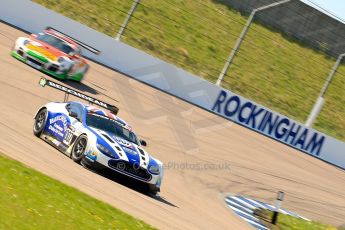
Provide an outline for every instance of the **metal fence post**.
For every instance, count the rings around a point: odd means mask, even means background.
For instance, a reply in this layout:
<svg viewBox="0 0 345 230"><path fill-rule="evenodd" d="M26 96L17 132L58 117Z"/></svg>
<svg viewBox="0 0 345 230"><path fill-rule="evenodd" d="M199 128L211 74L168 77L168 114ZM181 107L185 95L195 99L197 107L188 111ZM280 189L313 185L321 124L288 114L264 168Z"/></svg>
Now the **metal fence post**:
<svg viewBox="0 0 345 230"><path fill-rule="evenodd" d="M271 8L291 1L293 0L283 0L278 2L277 2L267 5L257 8L253 10L252 11L242 31L240 36L237 41L228 58L216 82L216 86L220 86L222 81L228 70L231 64L247 33L250 26L251 25L255 15L257 12Z"/></svg>
<svg viewBox="0 0 345 230"><path fill-rule="evenodd" d="M337 60L332 69L323 87L317 100L314 105L310 114L309 115L307 120L305 124L307 127L311 127L316 119L324 103L324 97L329 87L342 60L345 55L345 53L343 53L338 56Z"/></svg>
<svg viewBox="0 0 345 230"><path fill-rule="evenodd" d="M121 40L120 39L128 25L129 22L137 7L140 1L141 0L135 0L130 10L129 11L127 16L125 20L121 26L119 30L115 39L117 40Z"/></svg>

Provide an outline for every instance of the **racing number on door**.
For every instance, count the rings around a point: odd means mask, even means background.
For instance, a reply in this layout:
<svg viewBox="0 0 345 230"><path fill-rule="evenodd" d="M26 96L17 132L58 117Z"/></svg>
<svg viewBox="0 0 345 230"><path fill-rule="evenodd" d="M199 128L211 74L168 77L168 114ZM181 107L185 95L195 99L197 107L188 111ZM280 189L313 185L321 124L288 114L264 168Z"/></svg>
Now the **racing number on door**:
<svg viewBox="0 0 345 230"><path fill-rule="evenodd" d="M65 134L63 142L65 144L68 146L70 145L73 137L73 131L69 128L68 128Z"/></svg>

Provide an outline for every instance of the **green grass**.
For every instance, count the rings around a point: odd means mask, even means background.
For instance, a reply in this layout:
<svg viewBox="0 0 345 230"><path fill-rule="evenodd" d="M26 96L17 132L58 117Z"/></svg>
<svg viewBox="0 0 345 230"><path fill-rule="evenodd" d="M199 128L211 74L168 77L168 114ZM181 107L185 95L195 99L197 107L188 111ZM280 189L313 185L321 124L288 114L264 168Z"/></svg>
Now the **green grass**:
<svg viewBox="0 0 345 230"><path fill-rule="evenodd" d="M124 213L73 188L63 184L23 165L0 154L0 189L1 193L0 198L0 229L85 229L154 229L150 226Z"/></svg>
<svg viewBox="0 0 345 230"><path fill-rule="evenodd" d="M236 11L223 4L221 0L172 0L168 1L154 0L142 0L137 9L122 40L126 43L185 69L214 83L239 35L247 18ZM225 79L223 86L235 92L292 118L304 123L335 61L321 52L310 48L298 41L271 28L255 23L249 31ZM115 36L133 0L34 0L36 2L111 36ZM341 66L326 96L326 102L316 122L314 127L339 139L345 140L345 98L343 94L345 87L345 66Z"/></svg>
<svg viewBox="0 0 345 230"><path fill-rule="evenodd" d="M334 230L338 229L332 226L314 221L308 221L290 216L282 214L279 214L278 219L277 225L278 229L283 230Z"/></svg>
<svg viewBox="0 0 345 230"><path fill-rule="evenodd" d="M302 219L279 213L276 225L271 224L272 217L274 213L268 210L264 210L260 209L262 210L257 210L256 209L255 214L262 222L265 225L270 229L273 230L337 230L337 228L331 225L322 223L315 221L309 221Z"/></svg>

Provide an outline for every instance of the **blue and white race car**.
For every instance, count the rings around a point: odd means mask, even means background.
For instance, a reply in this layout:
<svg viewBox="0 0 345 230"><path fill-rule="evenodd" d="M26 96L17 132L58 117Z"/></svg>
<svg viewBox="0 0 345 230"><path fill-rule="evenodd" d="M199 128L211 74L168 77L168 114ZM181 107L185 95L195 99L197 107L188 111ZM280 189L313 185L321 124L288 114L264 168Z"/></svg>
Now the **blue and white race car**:
<svg viewBox="0 0 345 230"><path fill-rule="evenodd" d="M113 172L120 173L145 183L150 193L156 194L160 190L163 174L163 164L158 160L149 155L143 148L147 143L139 139L130 126L123 120L110 111L93 106L78 102L51 102L41 107L36 114L33 129L33 133L52 145L71 158L76 162L80 162L85 166L97 169L106 168L113 170ZM87 95L83 95L79 92L49 81L50 86L90 101ZM101 101L96 101L93 97L92 99L100 105Z"/></svg>

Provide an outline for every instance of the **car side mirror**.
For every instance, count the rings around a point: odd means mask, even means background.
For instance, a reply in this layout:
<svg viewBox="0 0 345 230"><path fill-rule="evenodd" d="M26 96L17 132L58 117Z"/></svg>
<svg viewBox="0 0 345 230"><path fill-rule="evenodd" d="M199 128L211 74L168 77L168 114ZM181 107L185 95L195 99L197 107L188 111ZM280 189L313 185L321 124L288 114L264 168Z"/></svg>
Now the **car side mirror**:
<svg viewBox="0 0 345 230"><path fill-rule="evenodd" d="M37 34L31 34L31 37L36 38L37 38Z"/></svg>
<svg viewBox="0 0 345 230"><path fill-rule="evenodd" d="M140 142L141 145L143 146L147 146L147 142L146 141L141 139Z"/></svg>

